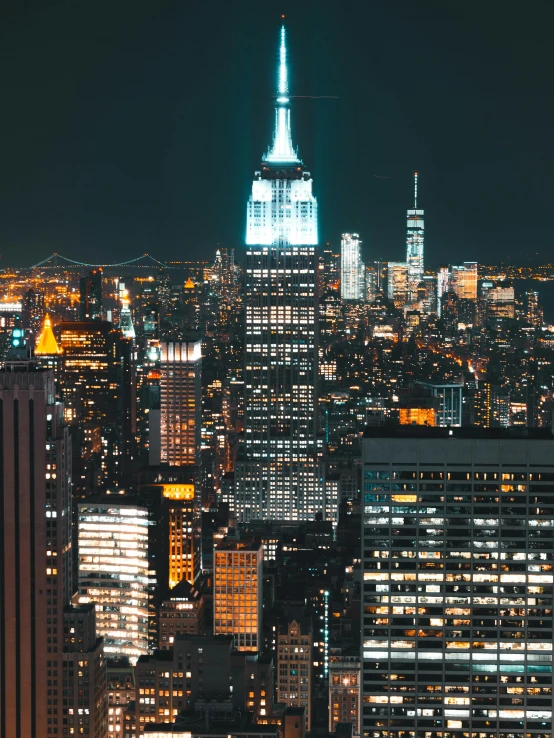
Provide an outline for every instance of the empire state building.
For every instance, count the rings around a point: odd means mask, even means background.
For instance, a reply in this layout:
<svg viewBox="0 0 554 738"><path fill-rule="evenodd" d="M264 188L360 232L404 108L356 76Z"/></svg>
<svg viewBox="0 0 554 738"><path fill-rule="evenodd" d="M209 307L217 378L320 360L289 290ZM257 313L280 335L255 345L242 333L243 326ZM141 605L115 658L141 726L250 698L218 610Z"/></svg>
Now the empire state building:
<svg viewBox="0 0 554 738"><path fill-rule="evenodd" d="M317 400L316 388L318 376L317 243L317 201L312 192L312 179L292 145L287 60L286 32L283 25L280 32L278 79L273 142L255 175L247 208L245 309L246 313L245 369L245 437L236 465L235 516L240 523L255 519L310 520L319 512L326 518L335 519L336 501L326 500L322 440L318 435Z"/></svg>

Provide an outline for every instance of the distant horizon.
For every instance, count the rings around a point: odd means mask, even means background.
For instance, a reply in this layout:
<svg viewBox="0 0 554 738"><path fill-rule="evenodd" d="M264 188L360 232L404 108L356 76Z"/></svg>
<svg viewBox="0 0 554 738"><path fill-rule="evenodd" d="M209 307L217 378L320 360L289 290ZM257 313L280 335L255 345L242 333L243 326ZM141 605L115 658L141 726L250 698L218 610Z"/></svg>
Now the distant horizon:
<svg viewBox="0 0 554 738"><path fill-rule="evenodd" d="M549 33L554 21L554 4L543 4L524 14L514 2L488 2L473 14L462 0L355 3L340 6L330 0L295 2L220 4L215 23L211 6L122 0L105 12L101 5L31 3L1 9L5 63L0 70L5 112L0 121L0 134L5 146L0 182L3 216L0 222L0 265L43 259L53 250L83 258L91 252L106 263L114 252L122 261L148 250L162 260L195 259L218 243L241 249L245 236L247 200L253 174L272 139L279 26L285 13L289 43L293 143L313 177L318 206L321 243L338 241L341 232L354 231L362 235L364 259L403 260L406 240L406 211L412 204L412 175L419 171L419 207L425 209L425 262L461 263L470 253L486 263L529 258L544 263L553 251L554 227L550 214L554 193L554 99L550 93L554 69Z"/></svg>

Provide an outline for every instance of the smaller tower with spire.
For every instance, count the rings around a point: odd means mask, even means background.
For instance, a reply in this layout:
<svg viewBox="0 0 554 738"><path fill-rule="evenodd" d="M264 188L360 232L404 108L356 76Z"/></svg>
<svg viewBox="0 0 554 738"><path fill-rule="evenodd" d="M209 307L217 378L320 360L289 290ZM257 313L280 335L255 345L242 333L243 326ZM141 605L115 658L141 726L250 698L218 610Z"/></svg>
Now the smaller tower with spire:
<svg viewBox="0 0 554 738"><path fill-rule="evenodd" d="M406 260L408 264L408 280L409 302L413 306L417 301L418 290L419 284L423 281L424 271L424 211L418 208L418 172L414 172L414 204L413 209L407 209L407 251Z"/></svg>

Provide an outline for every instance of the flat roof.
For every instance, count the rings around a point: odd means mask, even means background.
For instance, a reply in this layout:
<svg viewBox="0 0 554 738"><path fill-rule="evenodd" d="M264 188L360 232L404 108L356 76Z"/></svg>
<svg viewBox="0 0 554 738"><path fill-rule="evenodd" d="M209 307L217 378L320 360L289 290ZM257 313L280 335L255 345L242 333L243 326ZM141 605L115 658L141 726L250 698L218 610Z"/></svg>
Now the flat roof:
<svg viewBox="0 0 554 738"><path fill-rule="evenodd" d="M506 428L486 428L469 426L465 427L434 427L419 425L385 425L381 426L366 426L363 436L365 438L389 438L412 439L444 439L507 440L554 440L554 436L551 430L547 428L533 428L514 426Z"/></svg>

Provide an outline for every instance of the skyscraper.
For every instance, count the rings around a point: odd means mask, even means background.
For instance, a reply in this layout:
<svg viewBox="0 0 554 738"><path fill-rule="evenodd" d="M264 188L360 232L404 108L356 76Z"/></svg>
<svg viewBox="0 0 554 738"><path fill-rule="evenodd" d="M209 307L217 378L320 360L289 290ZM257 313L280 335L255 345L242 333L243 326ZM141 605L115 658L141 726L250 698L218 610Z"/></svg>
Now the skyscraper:
<svg viewBox="0 0 554 738"><path fill-rule="evenodd" d="M451 289L456 293L459 298L463 299L477 301L477 295L478 271L478 266L476 262L465 262L460 266L452 266L451 271Z"/></svg>
<svg viewBox="0 0 554 738"><path fill-rule="evenodd" d="M82 445L85 458L91 445L90 438L101 437L100 455L102 479L110 485L122 482L124 464L130 460L136 422L134 401L135 391L131 341L122 337L120 332L113 329L111 323L99 320L80 322L64 322L56 326L59 349L63 351L61 385L64 400L66 419L77 425L84 435Z"/></svg>
<svg viewBox="0 0 554 738"><path fill-rule="evenodd" d="M341 246L341 299L344 301L359 301L364 298L365 276L365 266L361 258L361 243L358 234L351 234L347 233L342 235Z"/></svg>
<svg viewBox="0 0 554 738"><path fill-rule="evenodd" d="M311 625L308 619L288 622L279 627L276 649L277 659L276 665L277 683L277 702L285 705L305 708L306 730L309 734L311 727L312 658L313 637Z"/></svg>
<svg viewBox="0 0 554 738"><path fill-rule="evenodd" d="M92 602L96 607L97 633L105 638L107 655L128 657L132 662L148 652L149 564L148 537L149 513L147 508L138 505L129 500L113 495L79 504L78 518L79 544L79 603L84 604Z"/></svg>
<svg viewBox="0 0 554 738"><path fill-rule="evenodd" d="M214 625L214 635L233 635L236 649L242 651L260 651L262 642L262 581L263 547L259 541L246 541L226 539L217 543L214 548L214 586L213 591Z"/></svg>
<svg viewBox="0 0 554 738"><path fill-rule="evenodd" d="M172 466L193 466L197 465L200 446L201 416L201 340L184 341L161 341L160 346L161 355L160 362L160 403L159 438L160 458L158 462Z"/></svg>
<svg viewBox="0 0 554 738"><path fill-rule="evenodd" d="M413 209L408 209L407 214L407 245L406 260L408 264L408 280L409 298L411 303L416 302L418 286L423 279L424 271L424 211L418 208L417 202L418 194L418 173L414 172L414 205Z"/></svg>
<svg viewBox="0 0 554 738"><path fill-rule="evenodd" d="M53 372L28 359L24 348L0 370L0 589L0 733L3 738L48 738L61 735L62 725L87 725L77 732L96 738L105 736L105 670L102 641L96 638L93 624L91 637L82 643L81 616L70 605L72 593L71 474L71 447L62 405L55 400ZM73 690L72 658L74 653L81 667L75 674L77 689ZM87 681L91 669L82 667L83 663L94 669L92 684Z"/></svg>
<svg viewBox="0 0 554 738"><path fill-rule="evenodd" d="M400 427L387 429L367 428L363 439L364 495L362 539L363 606L363 734L372 738L485 736L491 738L518 736L550 736L552 728L552 546L554 439L548 430Z"/></svg>
<svg viewBox="0 0 554 738"><path fill-rule="evenodd" d="M80 320L84 321L93 320L103 320L103 276L102 269L98 269L90 272L88 276L80 278Z"/></svg>
<svg viewBox="0 0 554 738"><path fill-rule="evenodd" d="M58 652L58 639L63 631L63 611L59 614L59 598L51 594L57 578L57 567L52 574L52 560L47 555L47 544L50 540L50 526L53 512L57 517L57 505L47 492L51 485L51 472L47 472L47 418L54 405L54 385L52 372L39 370L26 360L6 364L0 374L0 471L2 515L0 561L0 735L10 738L26 735L42 738L53 733L47 733L47 661L55 664L61 678L61 644ZM46 647L47 621L58 625L56 643ZM54 540L49 554L58 553Z"/></svg>
<svg viewBox="0 0 554 738"><path fill-rule="evenodd" d="M312 193L312 180L293 148L291 136L285 27L280 32L279 68L273 144L263 159L260 171L256 172L247 210L245 307L246 311L245 368L245 431L242 451L237 461L235 511L239 522L257 518L312 519L316 512L325 510L323 467L321 460L322 446L318 438L316 384L318 375L317 242L317 202Z"/></svg>
<svg viewBox="0 0 554 738"><path fill-rule="evenodd" d="M409 265L405 262L388 262L387 269L387 296L389 301L393 302L396 307L403 308L409 301Z"/></svg>

